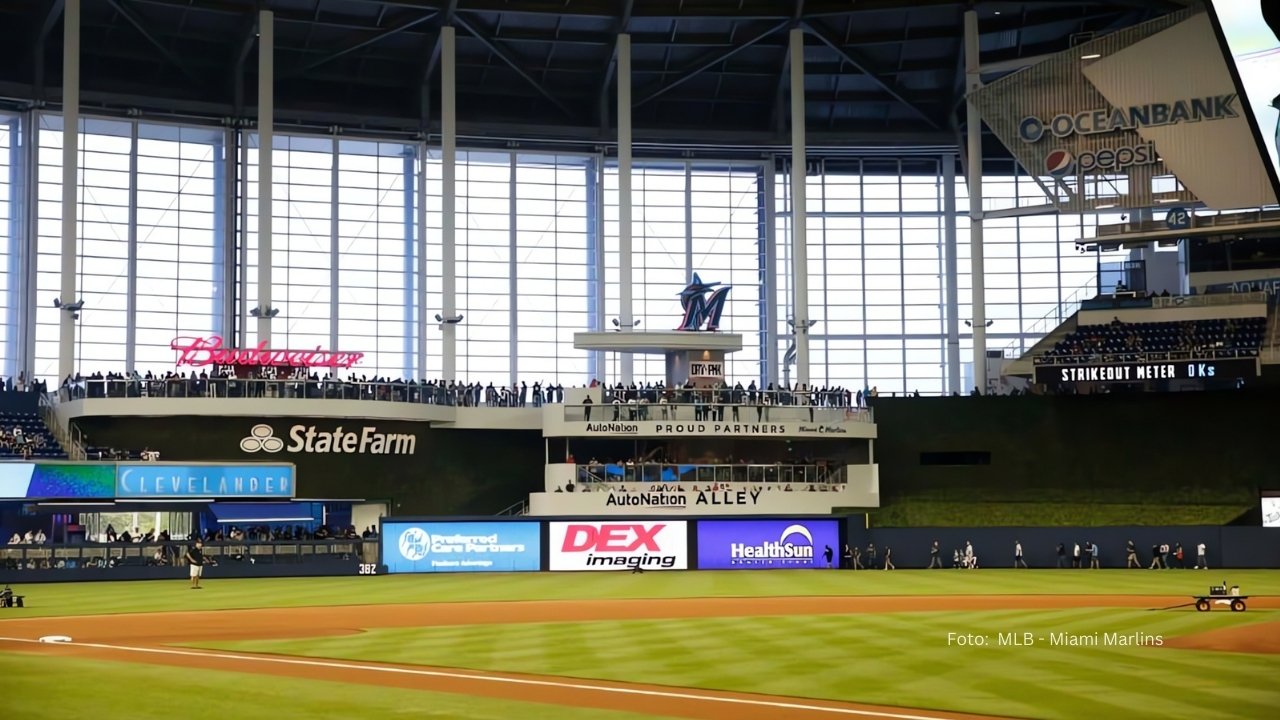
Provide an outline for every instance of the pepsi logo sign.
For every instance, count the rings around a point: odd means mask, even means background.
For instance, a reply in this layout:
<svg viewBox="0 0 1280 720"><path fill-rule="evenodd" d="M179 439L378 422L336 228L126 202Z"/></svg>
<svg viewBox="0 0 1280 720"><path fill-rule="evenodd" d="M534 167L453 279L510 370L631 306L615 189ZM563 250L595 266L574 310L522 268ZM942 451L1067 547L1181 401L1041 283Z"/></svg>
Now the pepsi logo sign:
<svg viewBox="0 0 1280 720"><path fill-rule="evenodd" d="M1075 160L1069 151L1062 149L1056 149L1049 152L1045 159L1045 167L1047 172L1052 176L1059 177L1065 175L1071 170Z"/></svg>

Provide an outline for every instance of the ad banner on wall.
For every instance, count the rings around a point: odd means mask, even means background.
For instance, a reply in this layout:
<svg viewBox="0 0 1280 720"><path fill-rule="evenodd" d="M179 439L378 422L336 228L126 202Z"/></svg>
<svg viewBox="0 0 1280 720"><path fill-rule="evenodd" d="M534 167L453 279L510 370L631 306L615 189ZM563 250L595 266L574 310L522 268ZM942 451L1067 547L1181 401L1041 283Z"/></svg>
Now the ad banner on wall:
<svg viewBox="0 0 1280 720"><path fill-rule="evenodd" d="M554 571L643 569L648 570L688 570L688 534L686 521L617 521L569 522L549 522L549 569Z"/></svg>
<svg viewBox="0 0 1280 720"><path fill-rule="evenodd" d="M697 525L697 560L699 569L767 569L828 567L823 553L829 547L833 554L833 565L838 564L840 551L839 538L839 523L835 520L729 520L699 521Z"/></svg>
<svg viewBox="0 0 1280 720"><path fill-rule="evenodd" d="M386 522L382 529L382 562L390 573L475 572L512 572L541 570L540 549L540 527L538 522Z"/></svg>

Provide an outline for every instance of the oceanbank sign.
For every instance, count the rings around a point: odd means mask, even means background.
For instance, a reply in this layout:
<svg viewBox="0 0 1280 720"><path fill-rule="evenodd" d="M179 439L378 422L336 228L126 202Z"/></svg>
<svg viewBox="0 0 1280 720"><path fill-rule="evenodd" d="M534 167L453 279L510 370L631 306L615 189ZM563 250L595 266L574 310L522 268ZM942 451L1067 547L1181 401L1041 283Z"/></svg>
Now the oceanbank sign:
<svg viewBox="0 0 1280 720"><path fill-rule="evenodd" d="M265 453L272 454L281 452L315 454L415 455L416 451L416 435L407 433L389 433L379 432L377 426L365 426L348 431L341 425L331 431L319 430L313 425L294 424L287 433L288 441L275 435L275 429L267 424L257 424L250 429L249 434L239 442L240 449L246 453Z"/></svg>
<svg viewBox="0 0 1280 720"><path fill-rule="evenodd" d="M1026 116L1018 124L1018 136L1024 144L1036 144L1047 135L1062 140L1075 136L1090 136L1126 131L1136 132L1141 129L1241 117L1236 107L1237 94L1226 94L1121 108L1111 107L1056 115L1046 120L1037 116ZM1147 142L1118 147L1084 151L1077 157L1065 149L1051 150L1045 159L1045 171L1052 176L1061 176L1076 172L1083 174L1101 171L1112 171L1134 166L1155 164L1160 160L1153 143Z"/></svg>

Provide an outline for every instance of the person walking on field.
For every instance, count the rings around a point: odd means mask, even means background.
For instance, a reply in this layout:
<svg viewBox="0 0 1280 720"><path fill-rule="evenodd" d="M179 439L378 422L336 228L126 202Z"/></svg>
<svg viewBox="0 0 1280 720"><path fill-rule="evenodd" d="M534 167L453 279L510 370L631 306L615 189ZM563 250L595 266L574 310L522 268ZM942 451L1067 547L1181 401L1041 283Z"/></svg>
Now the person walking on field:
<svg viewBox="0 0 1280 720"><path fill-rule="evenodd" d="M1090 550L1091 559L1090 564L1090 569L1100 569L1099 551L1099 546L1094 543L1088 543Z"/></svg>
<svg viewBox="0 0 1280 720"><path fill-rule="evenodd" d="M826 565L828 569L832 568L832 564L834 552L829 545L825 547L823 555Z"/></svg>
<svg viewBox="0 0 1280 720"><path fill-rule="evenodd" d="M930 552L931 559L928 569L941 568L943 567L940 558L939 541L934 540Z"/></svg>
<svg viewBox="0 0 1280 720"><path fill-rule="evenodd" d="M1141 564L1137 556L1136 546L1133 540L1128 540L1126 548L1127 560L1126 569L1133 568L1141 569Z"/></svg>
<svg viewBox="0 0 1280 720"><path fill-rule="evenodd" d="M1057 567L1060 569L1065 568L1065 556L1066 552L1064 543L1058 543L1056 551L1057 559Z"/></svg>
<svg viewBox="0 0 1280 720"><path fill-rule="evenodd" d="M891 559L892 552L890 547L886 546L885 548L884 561L884 570L891 570L896 569Z"/></svg>
<svg viewBox="0 0 1280 720"><path fill-rule="evenodd" d="M1023 548L1019 540L1015 540L1015 556L1014 567L1015 569L1019 567L1024 568L1028 568L1028 567L1023 558Z"/></svg>
<svg viewBox="0 0 1280 720"><path fill-rule="evenodd" d="M202 569L205 561L203 555L202 542L198 539L193 546L189 546L186 552L185 558L190 567L190 580L192 589L200 589L200 581L202 574Z"/></svg>
<svg viewBox="0 0 1280 720"><path fill-rule="evenodd" d="M1202 542L1197 545L1197 557L1195 569L1209 569L1208 566L1206 552L1206 544Z"/></svg>
<svg viewBox="0 0 1280 720"><path fill-rule="evenodd" d="M1074 568L1081 568L1080 546L1078 542L1073 545L1072 566Z"/></svg>
<svg viewBox="0 0 1280 720"><path fill-rule="evenodd" d="M853 569L853 552L849 544L845 543L843 550L843 567L846 569Z"/></svg>

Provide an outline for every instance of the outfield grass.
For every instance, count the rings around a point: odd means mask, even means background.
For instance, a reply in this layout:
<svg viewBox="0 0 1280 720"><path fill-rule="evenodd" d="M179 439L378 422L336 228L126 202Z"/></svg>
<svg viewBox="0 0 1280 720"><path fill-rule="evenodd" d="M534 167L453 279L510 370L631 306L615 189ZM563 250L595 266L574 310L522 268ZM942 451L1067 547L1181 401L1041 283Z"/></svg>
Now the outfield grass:
<svg viewBox="0 0 1280 720"><path fill-rule="evenodd" d="M211 643L200 646L229 650L522 672L827 699L1056 720L1087 718L1149 717L1194 719L1270 717L1280 699L1274 657L1142 647L1052 647L1052 634L1143 633L1165 637L1280 619L1280 611L1208 614L1104 609L1073 609L1055 611L1004 611L553 623L374 630L357 635L316 639ZM1034 633L1035 646L998 646L1000 633ZM990 639L987 647L960 646L948 633L981 635Z"/></svg>
<svg viewBox="0 0 1280 720"><path fill-rule="evenodd" d="M645 720L650 716L467 696L383 687L361 687L357 693L350 684L229 672L166 667L161 665L107 662L70 658L0 652L0 705L5 717L26 720L60 720L83 717L99 720L132 720L162 716L193 720L285 720L291 718L340 718L347 720L402 718L445 720Z"/></svg>
<svg viewBox="0 0 1280 720"><path fill-rule="evenodd" d="M1207 571L1185 570L1014 570L1008 569L912 571L838 571L810 570L652 572L637 576L627 573L561 573L406 575L375 577L323 578L217 579L215 568L206 578L204 591L191 593L186 580L17 585L14 590L27 596L28 608L4 611L0 618L325 605L337 597L354 604L582 599L634 599L657 598L882 595L1088 594L1183 595L1203 592L1224 578L1250 595L1280 595L1280 572L1263 570Z"/></svg>
<svg viewBox="0 0 1280 720"><path fill-rule="evenodd" d="M342 637L204 645L228 649L574 676L1040 718L1270 718L1280 703L1275 657L1151 647L1051 647L1048 633L1140 632L1170 636L1280 619L1280 611L1251 610L1246 613L1155 612L1115 608L1058 610L910 613L521 624L374 630ZM1048 594L1190 595L1226 579L1252 596L1280 596L1280 571L1012 570L947 571L763 571L465 575L227 580L209 577L204 591L191 593L185 581L18 585L31 607L0 612L0 636L8 617L307 606L321 604L772 596ZM640 717L469 697L226 672L197 671L203 691L195 702L188 687L193 671L140 664L116 664L0 652L0 707L21 718L65 717L92 707L96 719L135 718L166 706L193 720L294 717L382 718L387 717L635 720ZM947 643L949 632L985 635L1030 632L1039 639L1033 647L965 647Z"/></svg>

